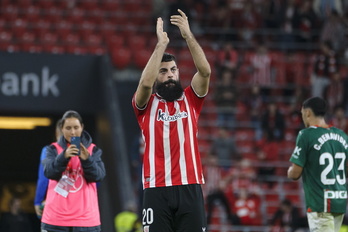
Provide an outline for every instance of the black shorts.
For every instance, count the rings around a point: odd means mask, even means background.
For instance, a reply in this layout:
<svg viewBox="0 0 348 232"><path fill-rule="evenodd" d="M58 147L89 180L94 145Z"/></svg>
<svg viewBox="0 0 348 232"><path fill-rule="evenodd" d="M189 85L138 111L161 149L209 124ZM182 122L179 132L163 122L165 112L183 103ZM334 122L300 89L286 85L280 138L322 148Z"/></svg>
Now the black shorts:
<svg viewBox="0 0 348 232"><path fill-rule="evenodd" d="M176 231L185 232L205 232L207 227L203 196L201 186L198 184L192 184L190 185L185 185L166 187L148 188L144 190L143 202L142 221L144 229L144 232L178 232Z"/></svg>

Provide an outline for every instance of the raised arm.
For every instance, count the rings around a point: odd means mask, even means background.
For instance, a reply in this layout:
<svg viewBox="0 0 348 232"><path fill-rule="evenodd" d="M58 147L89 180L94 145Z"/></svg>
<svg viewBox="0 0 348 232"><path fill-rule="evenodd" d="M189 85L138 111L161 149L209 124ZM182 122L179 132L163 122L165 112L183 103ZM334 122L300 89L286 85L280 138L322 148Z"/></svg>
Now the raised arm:
<svg viewBox="0 0 348 232"><path fill-rule="evenodd" d="M178 26L180 30L182 37L185 39L192 56L195 65L197 69L197 73L194 76L191 83L194 90L199 96L203 96L207 94L209 88L209 84L211 72L211 69L203 50L195 38L189 27L188 19L185 13L178 8L179 15L172 15L170 20L172 24Z"/></svg>
<svg viewBox="0 0 348 232"><path fill-rule="evenodd" d="M158 18L157 23L156 30L158 41L154 50L149 60L142 73L136 92L135 99L137 107L142 108L146 105L149 100L152 93L152 89L158 75L162 58L163 55L169 42L169 39L166 32L163 31L163 22L162 18Z"/></svg>

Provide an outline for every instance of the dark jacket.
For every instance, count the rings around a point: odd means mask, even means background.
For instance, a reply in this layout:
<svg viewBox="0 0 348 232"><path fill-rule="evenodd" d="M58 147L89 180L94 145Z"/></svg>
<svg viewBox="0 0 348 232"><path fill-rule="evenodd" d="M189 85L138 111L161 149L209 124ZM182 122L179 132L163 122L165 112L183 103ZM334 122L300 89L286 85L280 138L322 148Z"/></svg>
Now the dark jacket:
<svg viewBox="0 0 348 232"><path fill-rule="evenodd" d="M64 149L62 154L58 155L55 146L53 145L48 146L47 149L46 157L43 161L44 171L45 176L50 179L57 180L57 181L61 178L62 174L66 168L70 158L66 159L63 155L69 144L62 135L57 143ZM89 182L98 182L102 180L105 176L105 169L103 161L101 160L102 150L95 146L90 157L86 160L80 159L85 179ZM87 149L92 143L92 139L90 135L84 130L81 136L81 142Z"/></svg>

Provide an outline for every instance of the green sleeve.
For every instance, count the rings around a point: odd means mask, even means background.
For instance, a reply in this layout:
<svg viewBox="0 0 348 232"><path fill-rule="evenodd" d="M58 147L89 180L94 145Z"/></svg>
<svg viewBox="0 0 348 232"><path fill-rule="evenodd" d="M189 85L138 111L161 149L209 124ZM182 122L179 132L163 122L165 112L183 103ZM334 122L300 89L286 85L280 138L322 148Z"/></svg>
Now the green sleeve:
<svg viewBox="0 0 348 232"><path fill-rule="evenodd" d="M290 158L290 162L294 163L302 167L304 167L306 163L307 157L306 158L308 143L308 139L303 130L301 130L298 135L296 141L296 146Z"/></svg>

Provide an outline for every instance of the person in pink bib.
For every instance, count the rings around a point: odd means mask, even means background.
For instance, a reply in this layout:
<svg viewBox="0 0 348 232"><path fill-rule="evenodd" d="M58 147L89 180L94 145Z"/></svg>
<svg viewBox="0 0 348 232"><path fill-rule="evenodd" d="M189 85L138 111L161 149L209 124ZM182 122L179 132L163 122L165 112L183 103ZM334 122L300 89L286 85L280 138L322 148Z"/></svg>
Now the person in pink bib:
<svg viewBox="0 0 348 232"><path fill-rule="evenodd" d="M43 161L44 173L49 180L46 201L41 222L41 232L81 232L85 231L94 232L101 232L101 226L96 182L102 181L105 176L105 169L104 164L101 158L102 150L92 143L92 137L85 131L82 119L78 112L74 111L66 111L61 120L61 128L63 135L59 138L58 142L53 143L47 148L46 157ZM80 142L72 144L72 138L78 138Z"/></svg>

